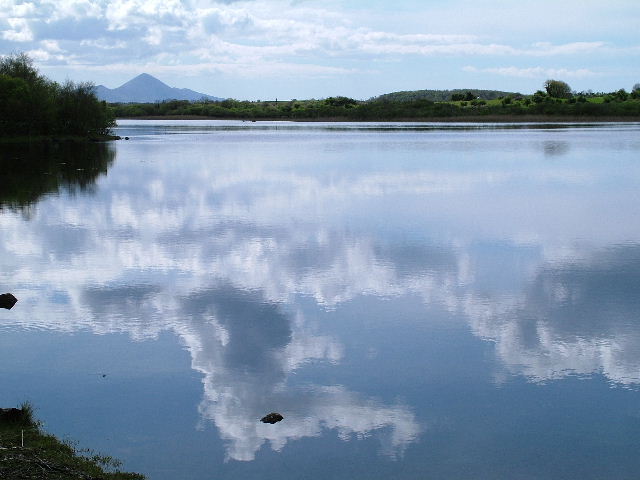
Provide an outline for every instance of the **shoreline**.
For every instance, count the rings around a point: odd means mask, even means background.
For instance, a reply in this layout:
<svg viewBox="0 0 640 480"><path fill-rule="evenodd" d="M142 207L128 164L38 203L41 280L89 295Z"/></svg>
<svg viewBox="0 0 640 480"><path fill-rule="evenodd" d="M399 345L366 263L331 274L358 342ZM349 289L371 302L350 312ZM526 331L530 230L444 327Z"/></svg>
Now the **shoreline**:
<svg viewBox="0 0 640 480"><path fill-rule="evenodd" d="M402 117L391 119L352 119L341 117L311 118L285 118L281 117L247 118L218 117L191 115L172 115L160 116L149 115L151 116L117 117L115 120L221 120L245 122L252 123L277 121L299 123L306 122L317 123L322 122L345 123L386 123L399 122L422 123L586 123L635 123L640 122L640 117L630 116L597 117L540 115L493 115L442 117L430 117L410 118Z"/></svg>
<svg viewBox="0 0 640 480"><path fill-rule="evenodd" d="M23 479L44 478L54 480L82 479L91 480L146 480L143 474L121 471L122 462L110 456L99 454L90 449L80 449L70 440L62 440L44 430L40 421L35 418L32 405L26 401L18 408L0 408L0 478L15 479Z"/></svg>
<svg viewBox="0 0 640 480"><path fill-rule="evenodd" d="M33 136L26 135L22 136L12 136L0 137L0 144L40 143L62 144L65 143L99 143L117 140L121 140L122 137L115 135L104 135L92 137L74 136L42 135L35 135Z"/></svg>

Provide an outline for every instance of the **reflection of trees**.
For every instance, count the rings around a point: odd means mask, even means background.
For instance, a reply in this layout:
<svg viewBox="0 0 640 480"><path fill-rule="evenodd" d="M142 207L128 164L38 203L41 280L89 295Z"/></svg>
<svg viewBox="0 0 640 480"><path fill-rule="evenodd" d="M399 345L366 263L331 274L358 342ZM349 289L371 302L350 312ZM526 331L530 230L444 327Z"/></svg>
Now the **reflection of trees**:
<svg viewBox="0 0 640 480"><path fill-rule="evenodd" d="M106 172L114 161L115 153L110 145L101 143L82 143L67 142L63 143L5 144L0 151L0 160L2 167L2 187L0 191L0 208L22 209L34 205L45 195L62 191L73 193L80 191L91 191L98 177Z"/></svg>
<svg viewBox="0 0 640 480"><path fill-rule="evenodd" d="M570 145L568 141L550 141L552 140L543 142L544 155L549 157L562 156L568 153L570 149Z"/></svg>

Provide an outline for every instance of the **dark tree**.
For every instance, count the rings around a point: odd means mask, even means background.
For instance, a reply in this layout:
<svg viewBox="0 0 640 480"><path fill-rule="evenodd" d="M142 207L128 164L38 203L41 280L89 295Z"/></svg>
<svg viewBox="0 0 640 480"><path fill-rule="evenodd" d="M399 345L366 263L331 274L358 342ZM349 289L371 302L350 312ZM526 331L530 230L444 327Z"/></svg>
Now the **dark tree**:
<svg viewBox="0 0 640 480"><path fill-rule="evenodd" d="M0 58L0 136L33 136L66 135L90 137L105 135L115 123L112 113L105 103L98 100L94 92L94 85L90 83L75 84L70 82L60 85L39 74L31 59L25 53Z"/></svg>
<svg viewBox="0 0 640 480"><path fill-rule="evenodd" d="M624 101L628 99L629 95L624 89L620 89L613 94L615 98L619 101Z"/></svg>
<svg viewBox="0 0 640 480"><path fill-rule="evenodd" d="M571 90L570 86L566 83L562 81L549 79L544 83L544 87L548 95L553 98L571 98Z"/></svg>

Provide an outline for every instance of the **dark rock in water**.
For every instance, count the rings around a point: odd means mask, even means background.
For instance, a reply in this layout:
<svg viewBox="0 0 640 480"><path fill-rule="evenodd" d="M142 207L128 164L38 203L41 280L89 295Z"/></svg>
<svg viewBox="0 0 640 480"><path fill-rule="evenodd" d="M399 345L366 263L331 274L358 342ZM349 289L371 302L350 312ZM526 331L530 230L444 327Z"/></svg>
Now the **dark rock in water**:
<svg viewBox="0 0 640 480"><path fill-rule="evenodd" d="M14 306L17 301L16 297L14 296L10 293L0 294L0 308L10 309Z"/></svg>
<svg viewBox="0 0 640 480"><path fill-rule="evenodd" d="M274 412L272 412L267 415L261 419L261 422L266 423L274 424L280 421L284 418L281 414Z"/></svg>
<svg viewBox="0 0 640 480"><path fill-rule="evenodd" d="M24 415L22 409L12 408L0 408L0 423L22 423Z"/></svg>

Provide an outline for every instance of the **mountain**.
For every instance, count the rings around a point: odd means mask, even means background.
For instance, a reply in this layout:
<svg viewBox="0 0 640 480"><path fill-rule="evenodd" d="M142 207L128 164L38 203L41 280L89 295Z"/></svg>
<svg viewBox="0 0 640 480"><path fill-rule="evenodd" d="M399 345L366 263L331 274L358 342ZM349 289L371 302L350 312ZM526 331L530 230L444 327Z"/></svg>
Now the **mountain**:
<svg viewBox="0 0 640 480"><path fill-rule="evenodd" d="M215 101L220 101L224 100L223 98L215 97L184 88L177 88L171 87L149 74L143 73L115 89L111 89L101 85L96 86L94 91L97 97L110 103L149 103L166 100L183 100L196 101L204 99Z"/></svg>
<svg viewBox="0 0 640 480"><path fill-rule="evenodd" d="M451 90L425 90L403 91L384 94L374 98L371 100L390 101L412 101L420 99L424 99L437 102L442 101L447 101L451 99L451 95L455 93L462 93L471 92L477 98L489 100L507 96L519 96L520 94L516 92L507 92L492 90L466 89L453 89Z"/></svg>

